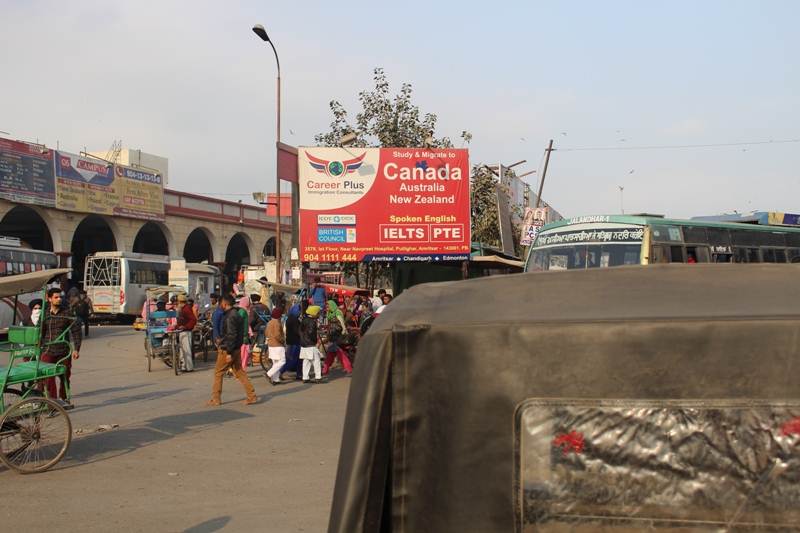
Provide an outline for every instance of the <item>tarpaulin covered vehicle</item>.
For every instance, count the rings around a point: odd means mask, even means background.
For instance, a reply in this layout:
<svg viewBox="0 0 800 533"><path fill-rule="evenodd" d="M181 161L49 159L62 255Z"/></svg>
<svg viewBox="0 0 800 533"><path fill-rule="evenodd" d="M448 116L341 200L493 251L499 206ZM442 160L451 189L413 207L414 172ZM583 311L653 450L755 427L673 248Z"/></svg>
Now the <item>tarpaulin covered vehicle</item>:
<svg viewBox="0 0 800 533"><path fill-rule="evenodd" d="M715 264L632 267L512 275L413 287L392 302L361 341L359 362L350 390L329 531L466 532L521 531L576 532L798 530L800 521L800 266Z"/></svg>

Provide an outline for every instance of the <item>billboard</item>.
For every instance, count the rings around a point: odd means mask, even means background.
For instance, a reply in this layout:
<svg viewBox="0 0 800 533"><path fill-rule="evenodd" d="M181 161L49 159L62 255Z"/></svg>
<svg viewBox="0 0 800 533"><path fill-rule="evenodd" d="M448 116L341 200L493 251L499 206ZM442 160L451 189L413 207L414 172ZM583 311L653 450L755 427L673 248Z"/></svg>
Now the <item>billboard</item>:
<svg viewBox="0 0 800 533"><path fill-rule="evenodd" d="M115 209L115 214L132 218L151 220L164 220L164 203L163 178L160 174L144 171L140 169L121 165L114 165L115 180L119 197L119 202Z"/></svg>
<svg viewBox="0 0 800 533"><path fill-rule="evenodd" d="M56 192L56 208L65 210L94 213L108 215L112 215L118 202L114 180L113 165L94 158L88 158L64 152L58 151L55 158Z"/></svg>
<svg viewBox="0 0 800 533"><path fill-rule="evenodd" d="M467 149L376 148L336 148L302 147L298 149L298 169L300 196L300 259L306 262L372 261L444 261L469 259L470 250L470 179Z"/></svg>
<svg viewBox="0 0 800 533"><path fill-rule="evenodd" d="M53 171L53 160L54 152L41 145L0 138L0 197L15 202L33 204L51 207L55 207L55 183Z"/></svg>
<svg viewBox="0 0 800 533"><path fill-rule="evenodd" d="M65 210L110 215L116 215L151 220L164 220L162 179L160 175L121 165L114 165L95 158L89 158L58 151L55 158L56 192L56 207Z"/></svg>
<svg viewBox="0 0 800 533"><path fill-rule="evenodd" d="M525 246L530 246L535 240L541 227L550 221L548 216L550 216L548 207L535 208L527 207L524 216L520 245Z"/></svg>

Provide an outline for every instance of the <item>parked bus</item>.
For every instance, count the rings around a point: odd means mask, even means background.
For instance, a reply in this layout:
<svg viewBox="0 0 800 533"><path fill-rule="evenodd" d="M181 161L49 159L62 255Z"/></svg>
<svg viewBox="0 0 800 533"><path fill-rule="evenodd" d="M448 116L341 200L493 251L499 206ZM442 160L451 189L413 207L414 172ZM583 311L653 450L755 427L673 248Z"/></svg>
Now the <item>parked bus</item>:
<svg viewBox="0 0 800 533"><path fill-rule="evenodd" d="M26 248L19 238L0 236L0 277L10 275L21 274L54 268L58 266L58 257L52 252ZM39 293L31 293L12 298L2 298L2 304L0 304L0 333L5 333L13 320L15 305L18 319L26 320L31 314L27 304L34 298L39 297Z"/></svg>
<svg viewBox="0 0 800 533"><path fill-rule="evenodd" d="M776 217L747 219L740 222L724 222L707 217L689 220L668 219L657 215L605 215L572 218L545 225L537 236L526 261L526 271L598 268L637 264L672 263L775 263L800 262L800 227L764 224L762 220L775 220Z"/></svg>
<svg viewBox="0 0 800 533"><path fill-rule="evenodd" d="M168 285L170 258L166 256L114 251L115 252L98 252L86 258L84 282L84 288L93 303L95 314L122 315L138 316L141 312L145 299L145 291L150 287Z"/></svg>

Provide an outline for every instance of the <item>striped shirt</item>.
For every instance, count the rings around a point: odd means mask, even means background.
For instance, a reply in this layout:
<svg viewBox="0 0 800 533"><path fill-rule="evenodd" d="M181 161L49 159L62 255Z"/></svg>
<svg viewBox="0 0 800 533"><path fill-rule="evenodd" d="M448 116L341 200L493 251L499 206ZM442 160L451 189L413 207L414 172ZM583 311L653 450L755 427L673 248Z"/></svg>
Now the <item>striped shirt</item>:
<svg viewBox="0 0 800 533"><path fill-rule="evenodd" d="M69 311L61 308L56 314L53 314L47 305L42 317L43 323L41 341L42 352L56 358L62 358L69 355L69 346L65 343L61 342L47 346L50 343L56 341L65 330L69 329L69 333L63 339L71 342L75 351L80 349L82 337L80 327L77 322L75 315Z"/></svg>

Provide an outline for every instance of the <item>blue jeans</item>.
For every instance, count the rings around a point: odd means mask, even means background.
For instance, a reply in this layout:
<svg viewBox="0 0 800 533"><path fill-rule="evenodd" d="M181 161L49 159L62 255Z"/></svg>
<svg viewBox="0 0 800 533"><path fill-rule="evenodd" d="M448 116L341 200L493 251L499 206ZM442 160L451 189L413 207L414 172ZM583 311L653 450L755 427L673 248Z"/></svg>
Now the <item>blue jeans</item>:
<svg viewBox="0 0 800 533"><path fill-rule="evenodd" d="M289 345L286 349L286 362L281 370L281 373L288 371L296 372L299 377L302 369L301 362L299 358L300 352L300 345Z"/></svg>

